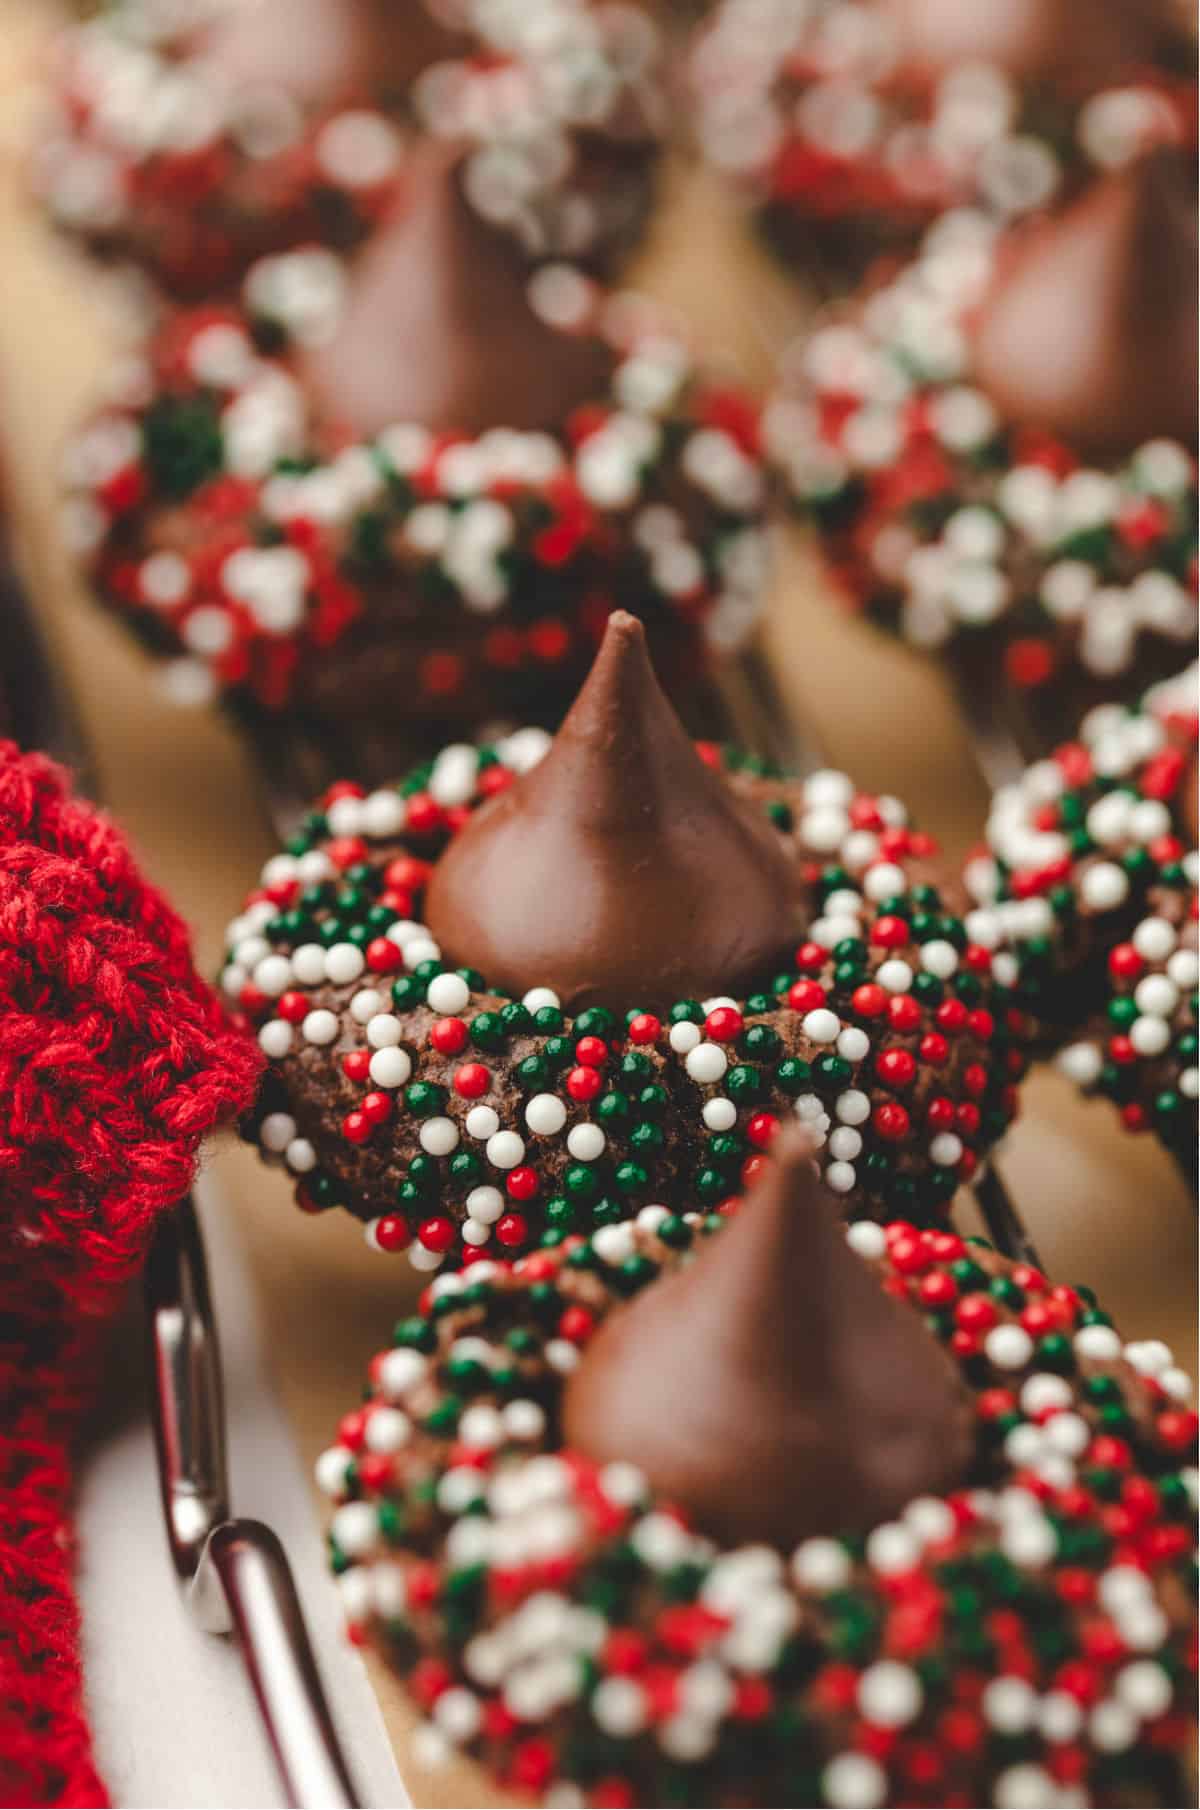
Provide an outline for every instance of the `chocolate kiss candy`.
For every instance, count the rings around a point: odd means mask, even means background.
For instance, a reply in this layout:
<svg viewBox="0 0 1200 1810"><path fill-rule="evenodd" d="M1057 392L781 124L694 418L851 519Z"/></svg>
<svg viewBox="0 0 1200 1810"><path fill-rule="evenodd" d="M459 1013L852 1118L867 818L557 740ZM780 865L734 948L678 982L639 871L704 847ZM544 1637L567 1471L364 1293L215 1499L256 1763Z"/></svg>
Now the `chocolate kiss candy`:
<svg viewBox="0 0 1200 1810"><path fill-rule="evenodd" d="M1034 223L1014 241L1011 257L1002 260L975 324L973 377L1007 421L1052 432L1092 457L1117 457L1156 437L1175 437L1190 447L1196 435L1197 353L1196 217L1194 197L1182 157L1162 150L1093 185L1063 214Z"/></svg>
<svg viewBox="0 0 1200 1810"><path fill-rule="evenodd" d="M700 1531L726 1543L767 1541L786 1550L813 1534L862 1531L891 1518L916 1496L941 1493L962 1483L971 1460L973 1419L970 1400L952 1363L916 1313L888 1295L862 1259L849 1250L833 1204L815 1176L807 1141L800 1131L780 1134L770 1170L730 1222L693 1257L606 1318L566 1385L563 1414L565 1444L599 1462L626 1460L642 1471L659 1497L687 1511Z"/></svg>
<svg viewBox="0 0 1200 1810"><path fill-rule="evenodd" d="M304 106L331 107L388 91L406 89L431 62L455 53L462 42L436 23L423 0L259 0L237 6L198 37L197 54L226 82L244 89L283 92Z"/></svg>
<svg viewBox="0 0 1200 1810"><path fill-rule="evenodd" d="M482 222L463 197L459 181L460 153L429 143L407 165L404 208L361 254L353 269L346 304L331 344L309 352L302 364L325 417L366 437L399 422L415 422L436 431L476 433L495 426L531 430L559 426L576 405L607 393L613 361L607 349L592 337L572 335L549 326L531 309L526 292L528 273L514 244Z"/></svg>
<svg viewBox="0 0 1200 1810"><path fill-rule="evenodd" d="M879 0L877 8L891 27L906 68L934 77L960 63L988 63L1024 80L1044 80L1069 75L1075 85L1120 78L1133 65L1153 60L1181 38L1165 0L1025 0L1003 0L998 4L973 4L968 0Z"/></svg>
<svg viewBox="0 0 1200 1810"><path fill-rule="evenodd" d="M768 975L800 934L798 881L767 819L735 798L720 776L702 762L654 678L640 621L616 611L587 681L543 761L474 814L434 868L427 899L427 922L446 959L481 970L488 985L520 996L536 986L551 987L569 1011L600 1003L614 1010L663 1010L678 1000L741 992Z"/></svg>

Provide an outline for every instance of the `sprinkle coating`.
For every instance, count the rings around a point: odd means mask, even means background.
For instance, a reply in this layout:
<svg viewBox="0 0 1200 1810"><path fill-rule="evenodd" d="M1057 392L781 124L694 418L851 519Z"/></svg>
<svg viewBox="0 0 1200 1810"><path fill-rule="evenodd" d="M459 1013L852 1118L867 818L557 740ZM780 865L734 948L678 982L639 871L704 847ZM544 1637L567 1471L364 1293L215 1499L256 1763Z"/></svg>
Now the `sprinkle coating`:
<svg viewBox="0 0 1200 1810"><path fill-rule="evenodd" d="M1003 1805L1178 1801L1193 1715L1186 1645L1192 1613L1189 1449L1196 1418L1181 1402L1189 1382L1159 1342L1124 1346L1087 1291L1061 1287L973 1242L900 1224L848 1227L850 1245L949 1349L974 1394L978 1441L970 1479L947 1498L924 1497L864 1538L812 1537L787 1556L761 1546L721 1550L650 1493L634 1466L592 1464L556 1443L556 1401L597 1324L720 1227L722 1219L649 1207L633 1219L518 1262L437 1279L372 1364L365 1405L346 1415L317 1475L335 1504L329 1540L352 1638L376 1642L400 1670L426 1721L417 1756L432 1765L458 1752L480 1759L504 1786L549 1803L647 1804L732 1797L763 1804L873 1805L939 1801Z"/></svg>

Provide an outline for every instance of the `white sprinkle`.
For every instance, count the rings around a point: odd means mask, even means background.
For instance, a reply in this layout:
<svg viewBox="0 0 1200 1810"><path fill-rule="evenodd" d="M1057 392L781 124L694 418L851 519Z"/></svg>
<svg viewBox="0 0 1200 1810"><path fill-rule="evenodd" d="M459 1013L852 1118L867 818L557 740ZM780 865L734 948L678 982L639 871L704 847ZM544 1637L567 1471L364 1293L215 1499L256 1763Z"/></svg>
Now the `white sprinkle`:
<svg viewBox="0 0 1200 1810"><path fill-rule="evenodd" d="M1001 1546L1006 1556L1016 1564L1033 1568L1039 1568L1052 1562L1058 1551L1057 1539L1051 1524L1040 1513L1020 1518L1006 1525L1001 1534Z"/></svg>
<svg viewBox="0 0 1200 1810"><path fill-rule="evenodd" d="M408 1081L412 1072L412 1061L406 1050L396 1047L385 1047L375 1051L370 1060L368 1073L375 1085L387 1089L397 1089Z"/></svg>
<svg viewBox="0 0 1200 1810"><path fill-rule="evenodd" d="M362 833L373 839L382 839L397 834L404 826L406 815L406 804L397 792L389 790L380 790L371 794L363 803L361 811Z"/></svg>
<svg viewBox="0 0 1200 1810"><path fill-rule="evenodd" d="M920 1548L908 1529L898 1522L881 1524L868 1537L865 1550L868 1564L882 1575L900 1574L911 1570L919 1558Z"/></svg>
<svg viewBox="0 0 1200 1810"><path fill-rule="evenodd" d="M1010 1767L997 1777L994 1786L995 1802L999 1810L1042 1810L1058 1801L1059 1793L1051 1776L1041 1768L1032 1764Z"/></svg>
<svg viewBox="0 0 1200 1810"><path fill-rule="evenodd" d="M878 1260L885 1255L887 1247L886 1237L881 1226L869 1221L861 1221L846 1228L846 1242L861 1257L867 1260Z"/></svg>
<svg viewBox="0 0 1200 1810"><path fill-rule="evenodd" d="M729 1131L737 1122L737 1109L733 1101L723 1096L717 1096L707 1101L702 1110L702 1119L708 1129L715 1132Z"/></svg>
<svg viewBox="0 0 1200 1810"><path fill-rule="evenodd" d="M615 1461L606 1465L599 1474L600 1486L608 1499L619 1506L632 1507L645 1498L648 1486L644 1474L633 1465L623 1461Z"/></svg>
<svg viewBox="0 0 1200 1810"><path fill-rule="evenodd" d="M339 1021L334 1013L325 1009L317 1009L307 1014L303 1021L302 1032L306 1041L317 1046L325 1046L335 1042L339 1032Z"/></svg>
<svg viewBox="0 0 1200 1810"><path fill-rule="evenodd" d="M552 989L545 987L532 989L524 995L522 1002L528 1011L535 1014L540 1010L559 1007L560 1003L559 997Z"/></svg>
<svg viewBox="0 0 1200 1810"><path fill-rule="evenodd" d="M984 1342L984 1352L989 1361L999 1369L1020 1369L1032 1359L1034 1349L1033 1342L1028 1333L1019 1325L1002 1325L994 1328L988 1334Z"/></svg>
<svg viewBox="0 0 1200 1810"><path fill-rule="evenodd" d="M934 939L922 945L920 957L922 968L943 980L956 972L959 962L958 953L950 942L940 939Z"/></svg>
<svg viewBox="0 0 1200 1810"><path fill-rule="evenodd" d="M1080 884L1080 895L1082 903L1093 911L1108 911L1123 903L1128 895L1129 883L1126 875L1122 869L1110 863L1102 862L1092 867L1083 874Z"/></svg>
<svg viewBox="0 0 1200 1810"><path fill-rule="evenodd" d="M432 1715L438 1729L454 1744L460 1746L470 1741L479 1730L482 1722L482 1711L478 1697L472 1692L461 1686L452 1686L441 1693L433 1706Z"/></svg>
<svg viewBox="0 0 1200 1810"><path fill-rule="evenodd" d="M884 1802L887 1790L887 1778L881 1766L867 1755L849 1752L838 1755L824 1767L821 1777L822 1793L834 1810L872 1810Z"/></svg>
<svg viewBox="0 0 1200 1810"><path fill-rule="evenodd" d="M495 1167L508 1171L521 1163L525 1155L525 1145L523 1139L514 1131L497 1131L487 1139L486 1152L489 1162Z"/></svg>
<svg viewBox="0 0 1200 1810"><path fill-rule="evenodd" d="M606 1146L607 1141L604 1133L599 1126L587 1123L574 1126L567 1137L567 1148L570 1155L578 1161L587 1162L595 1161L602 1153Z"/></svg>
<svg viewBox="0 0 1200 1810"><path fill-rule="evenodd" d="M352 794L338 798L331 804L326 814L329 830L335 837L352 837L358 835L360 827L362 800ZM236 588L238 580L226 574L225 583L231 588Z"/></svg>
<svg viewBox="0 0 1200 1810"><path fill-rule="evenodd" d="M468 1195L465 1203L469 1213L476 1221L485 1226L493 1225L502 1215L505 1209L505 1199L499 1190L490 1186L482 1186L472 1190Z"/></svg>
<svg viewBox="0 0 1200 1810"><path fill-rule="evenodd" d="M326 950L319 944L306 944L298 947L293 953L291 959L293 971L297 981L306 986L315 986L320 984L326 979Z"/></svg>
<svg viewBox="0 0 1200 1810"><path fill-rule="evenodd" d="M525 1108L525 1121L531 1131L540 1136L553 1136L562 1130L567 1118L566 1106L555 1094L542 1093L532 1097Z"/></svg>
<svg viewBox="0 0 1200 1810"><path fill-rule="evenodd" d="M502 1443L505 1431L502 1416L498 1410L488 1405L479 1404L467 1410L460 1419L458 1431L460 1439L468 1446L483 1450L492 1449Z"/></svg>
<svg viewBox="0 0 1200 1810"><path fill-rule="evenodd" d="M1177 939L1175 930L1168 921L1157 917L1151 917L1142 921L1135 930L1131 939L1136 950L1146 961L1164 961L1176 947Z"/></svg>
<svg viewBox="0 0 1200 1810"><path fill-rule="evenodd" d="M335 1542L345 1556L351 1558L362 1556L375 1545L378 1534L378 1519L376 1510L371 1504L363 1502L351 1502L338 1509L332 1519L330 1531Z"/></svg>
<svg viewBox="0 0 1200 1810"><path fill-rule="evenodd" d="M1121 1341L1113 1328L1101 1325L1091 1325L1083 1328L1074 1336L1073 1343L1074 1349L1078 1355L1085 1358L1104 1361L1119 1358L1121 1354Z"/></svg>
<svg viewBox="0 0 1200 1810"><path fill-rule="evenodd" d="M1170 1026L1163 1018L1145 1016L1139 1018L1130 1026L1128 1034L1133 1049L1141 1056L1150 1057L1162 1054L1170 1044L1171 1038Z"/></svg>
<svg viewBox="0 0 1200 1810"><path fill-rule="evenodd" d="M263 1051L270 1059L277 1060L287 1055L292 1048L293 1038L292 1026L284 1019L276 1019L267 1022L260 1030L258 1040Z"/></svg>
<svg viewBox="0 0 1200 1810"><path fill-rule="evenodd" d="M1056 1059L1056 1068L1078 1087L1087 1088L1097 1080L1103 1068L1103 1054L1096 1045L1085 1041L1064 1047Z"/></svg>
<svg viewBox="0 0 1200 1810"><path fill-rule="evenodd" d="M1037 1710L1037 1726L1044 1739L1056 1744L1073 1741L1082 1727L1083 1719L1082 1709L1077 1699L1066 1692L1054 1690L1048 1693L1040 1700Z"/></svg>
<svg viewBox="0 0 1200 1810"><path fill-rule="evenodd" d="M377 1017L391 1016L386 1011L387 1002L377 988L368 987L356 992L350 1003L350 1013L354 1021L365 1026Z"/></svg>
<svg viewBox="0 0 1200 1810"><path fill-rule="evenodd" d="M688 1051L685 1065L690 1078L701 1084L711 1084L720 1080L727 1071L728 1060L724 1050L717 1043L701 1042Z"/></svg>
<svg viewBox="0 0 1200 1810"><path fill-rule="evenodd" d="M811 1041L820 1044L833 1043L838 1037L841 1026L836 1014L824 1007L807 1013L802 1021L802 1030Z"/></svg>
<svg viewBox="0 0 1200 1810"><path fill-rule="evenodd" d="M365 1444L370 1451L381 1454L391 1454L402 1448L410 1439L412 1428L409 1417L397 1409L378 1405L372 1409L366 1423Z"/></svg>
<svg viewBox="0 0 1200 1810"><path fill-rule="evenodd" d="M612 1738L625 1739L637 1734L646 1724L648 1713L644 1691L634 1680L619 1676L610 1676L601 1681L593 1694L591 1701L591 1712L596 1724Z"/></svg>
<svg viewBox="0 0 1200 1810"><path fill-rule="evenodd" d="M419 1766L430 1772L435 1772L443 1768L449 1763L453 1750L445 1735L429 1721L417 1726L412 1736L414 1758Z"/></svg>
<svg viewBox="0 0 1200 1810"><path fill-rule="evenodd" d="M828 1165L824 1173L825 1182L833 1192L844 1195L852 1192L857 1180L856 1170L851 1163L843 1161L834 1161Z"/></svg>
<svg viewBox="0 0 1200 1810"><path fill-rule="evenodd" d="M923 1690L917 1674L909 1667L894 1661L882 1660L868 1667L859 1678L857 1697L858 1708L866 1720L878 1727L895 1728L905 1726L919 1714L923 1700Z"/></svg>
<svg viewBox="0 0 1200 1810"><path fill-rule="evenodd" d="M262 1122L260 1129L260 1140L263 1148L276 1154L281 1154L296 1135L296 1122L289 1114L278 1112L267 1115Z"/></svg>
<svg viewBox="0 0 1200 1810"><path fill-rule="evenodd" d="M1020 1406L1027 1415L1036 1416L1049 1410L1066 1407L1073 1399L1071 1388L1064 1379L1051 1373L1036 1373L1023 1384L1020 1395Z"/></svg>
<svg viewBox="0 0 1200 1810"><path fill-rule="evenodd" d="M337 985L348 984L359 978L365 968L365 961L362 953L354 944L343 943L335 945L326 952L326 968L328 980Z"/></svg>
<svg viewBox="0 0 1200 1810"><path fill-rule="evenodd" d="M1167 961L1167 973L1173 984L1182 991L1188 991L1195 988L1200 977L1200 956L1195 950L1184 948L1176 951Z"/></svg>
<svg viewBox="0 0 1200 1810"><path fill-rule="evenodd" d="M336 1445L322 1452L317 1459L314 1473L318 1487L324 1495L334 1499L341 1495L345 1487L347 1473L353 1461L353 1453L345 1447Z"/></svg>
<svg viewBox="0 0 1200 1810"><path fill-rule="evenodd" d="M538 1403L531 1400L519 1399L509 1403L501 1410L506 1432L514 1439L530 1441L540 1438L545 1429L545 1413Z"/></svg>
<svg viewBox="0 0 1200 1810"><path fill-rule="evenodd" d="M393 1401L403 1399L412 1388L424 1378L428 1368L427 1361L423 1355L409 1348L399 1347L384 1354L378 1366L379 1385L384 1396Z"/></svg>
<svg viewBox="0 0 1200 1810"><path fill-rule="evenodd" d="M1104 1752L1121 1752L1131 1747L1138 1735L1138 1720L1132 1710L1124 1703L1110 1698L1095 1705L1088 1718L1088 1732L1093 1743Z"/></svg>
<svg viewBox="0 0 1200 1810"><path fill-rule="evenodd" d="M822 1594L842 1589L849 1580L852 1568L849 1556L842 1544L830 1538L812 1538L802 1543L793 1554L791 1566L793 1576L800 1587Z"/></svg>
<svg viewBox="0 0 1200 1810"><path fill-rule="evenodd" d="M461 1012L469 1004L470 990L465 980L455 973L444 973L437 976L429 983L426 996L428 1005L438 1013L453 1016Z"/></svg>
<svg viewBox="0 0 1200 1810"><path fill-rule="evenodd" d="M607 1264L616 1265L625 1261L634 1251L633 1227L628 1222L600 1227L593 1236L592 1243L596 1252Z"/></svg>
<svg viewBox="0 0 1200 1810"><path fill-rule="evenodd" d="M963 1144L957 1136L951 1133L942 1133L932 1139L929 1148L932 1161L940 1167L952 1168L959 1162L963 1153Z"/></svg>
<svg viewBox="0 0 1200 1810"><path fill-rule="evenodd" d="M1141 1720L1153 1720L1165 1714L1171 1705L1173 1697L1171 1681L1161 1665L1151 1660L1140 1660L1127 1665L1118 1673L1115 1684L1117 1698L1133 1714Z"/></svg>
<svg viewBox="0 0 1200 1810"><path fill-rule="evenodd" d="M440 947L426 935L410 938L403 944L403 951L406 968L411 972L428 961L441 959Z"/></svg>
<svg viewBox="0 0 1200 1810"><path fill-rule="evenodd" d="M293 973L292 964L286 956L270 955L256 964L253 975L254 985L265 995L272 998L280 996L291 984Z"/></svg>
<svg viewBox="0 0 1200 1810"><path fill-rule="evenodd" d="M398 1045L401 1040L401 1025L397 1017L391 1013L376 1012L368 1019L365 1029L366 1040L373 1049L379 1050Z"/></svg>
<svg viewBox="0 0 1200 1810"><path fill-rule="evenodd" d="M453 1120L443 1116L435 1116L424 1121L421 1125L419 1133L419 1140L422 1147L427 1153L437 1156L445 1156L455 1149L459 1142L459 1131Z"/></svg>
<svg viewBox="0 0 1200 1810"><path fill-rule="evenodd" d="M1003 1676L993 1679L985 1688L981 1700L981 1708L986 1719L992 1727L1005 1734L1014 1735L1022 1733L1032 1725L1037 1707L1036 1693L1025 1680L1015 1676Z"/></svg>

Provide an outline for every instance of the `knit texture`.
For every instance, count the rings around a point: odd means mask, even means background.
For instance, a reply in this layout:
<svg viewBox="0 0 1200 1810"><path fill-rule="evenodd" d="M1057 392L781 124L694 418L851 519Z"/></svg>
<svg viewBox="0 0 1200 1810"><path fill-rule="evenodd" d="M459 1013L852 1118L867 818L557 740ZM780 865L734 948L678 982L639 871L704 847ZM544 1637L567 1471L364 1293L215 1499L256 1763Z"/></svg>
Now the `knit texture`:
<svg viewBox="0 0 1200 1810"><path fill-rule="evenodd" d="M142 880L120 834L106 818L70 795L65 776L49 761L0 740L0 1806L97 1805L108 1801L94 1766L82 1706L77 1607L73 1597L70 1446L97 1375L106 1320L142 1260L154 1222L187 1192L204 1134L247 1107L258 1076L258 1052L231 1025L193 967L187 930L162 897Z"/></svg>

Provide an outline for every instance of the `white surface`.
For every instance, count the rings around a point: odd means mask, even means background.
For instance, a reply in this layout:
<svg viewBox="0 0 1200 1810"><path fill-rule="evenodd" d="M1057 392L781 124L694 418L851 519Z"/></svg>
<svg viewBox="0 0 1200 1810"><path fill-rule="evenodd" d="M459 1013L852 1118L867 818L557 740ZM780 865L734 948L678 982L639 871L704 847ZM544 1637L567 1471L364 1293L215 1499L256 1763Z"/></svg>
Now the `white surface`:
<svg viewBox="0 0 1200 1810"><path fill-rule="evenodd" d="M80 1506L80 1584L86 1688L100 1767L116 1806L213 1810L283 1805L284 1801L237 1650L231 1642L196 1631L177 1595L162 1527L152 1438L140 1365L140 1320L135 1306L119 1344L97 1442L82 1466ZM198 1192L223 1351L234 1507L269 1523L281 1537L293 1566L325 1684L363 1804L377 1810L396 1810L410 1802L397 1773L376 1701L360 1661L344 1638L338 1597L327 1573L309 1488L264 1369L252 1297L214 1184L202 1182Z"/></svg>

